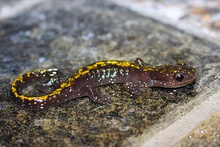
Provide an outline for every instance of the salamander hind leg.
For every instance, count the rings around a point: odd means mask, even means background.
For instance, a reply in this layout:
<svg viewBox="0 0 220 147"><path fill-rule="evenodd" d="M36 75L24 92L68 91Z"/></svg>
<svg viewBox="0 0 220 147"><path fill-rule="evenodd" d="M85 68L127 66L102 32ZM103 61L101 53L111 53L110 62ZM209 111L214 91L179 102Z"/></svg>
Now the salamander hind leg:
<svg viewBox="0 0 220 147"><path fill-rule="evenodd" d="M132 94L137 95L143 95L146 91L148 86L145 82L139 81L130 81L132 82L127 82L124 84L124 88L129 92Z"/></svg>
<svg viewBox="0 0 220 147"><path fill-rule="evenodd" d="M87 88L88 88L88 92L85 94L90 97L90 99L94 101L95 102L102 104L109 104L113 102L113 100L108 96L103 94L99 94L99 93L95 88L90 85L88 85Z"/></svg>
<svg viewBox="0 0 220 147"><path fill-rule="evenodd" d="M46 93L50 92L55 89L59 87L60 86L62 82L61 79L60 79L63 74L57 70L56 71L52 71L56 69L50 69L48 70L43 73L45 75L40 75L44 78L41 79L41 82L37 83L36 84L36 89L38 89L38 90Z"/></svg>

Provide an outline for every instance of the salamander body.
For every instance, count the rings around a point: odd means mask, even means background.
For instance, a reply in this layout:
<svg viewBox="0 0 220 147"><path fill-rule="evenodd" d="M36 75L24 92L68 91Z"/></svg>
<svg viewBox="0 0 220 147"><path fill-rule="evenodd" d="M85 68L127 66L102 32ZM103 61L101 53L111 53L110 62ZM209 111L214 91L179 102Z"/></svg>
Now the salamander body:
<svg viewBox="0 0 220 147"><path fill-rule="evenodd" d="M160 66L146 66L146 63L142 59L138 58L133 63L125 61L112 60L100 61L96 62L85 67L81 68L64 82L62 84L59 80L59 72L57 69L39 70L27 73L16 78L12 84L11 89L14 96L13 101L18 105L24 108L29 109L46 109L52 106L57 105L69 100L81 97L87 96L95 102L103 104L108 104L112 102L111 98L107 96L101 95L97 92L95 88L99 86L117 83L125 83L124 86L126 90L133 94L138 95L145 92L148 87L179 88L180 87L185 86L193 82L196 78L196 70L192 67L180 65L172 65L168 64ZM21 92L29 85L36 82L43 80L49 80L49 81L45 87L46 88L53 86L56 86L56 89L49 93L41 96L27 96Z"/></svg>

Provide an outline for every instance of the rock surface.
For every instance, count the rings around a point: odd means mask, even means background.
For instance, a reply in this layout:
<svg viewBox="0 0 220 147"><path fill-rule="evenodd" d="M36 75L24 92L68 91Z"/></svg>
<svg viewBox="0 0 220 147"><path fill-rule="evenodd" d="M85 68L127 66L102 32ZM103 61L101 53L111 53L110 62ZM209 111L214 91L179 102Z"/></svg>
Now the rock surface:
<svg viewBox="0 0 220 147"><path fill-rule="evenodd" d="M220 142L219 134L220 108L220 60L219 44L210 40L185 31L171 23L167 25L155 16L155 20L131 11L129 6L134 6L132 1L126 8L116 5L113 1L97 0L92 1L86 0L50 0L46 1L38 1L24 8L9 16L0 18L0 86L0 146L138 146L153 146L157 145L174 146L209 145L218 146ZM64 73L62 79L66 79L78 69L93 62L111 59L133 61L136 57L140 57L150 65L160 65L168 63L176 63L179 59L196 68L199 74L195 83L176 90L156 88L149 88L146 95L133 97L123 89L123 85L119 84L99 87L100 93L104 93L122 101L108 106L94 103L87 97L72 100L60 105L43 111L33 111L23 110L15 105L11 100L10 84L16 77L29 71L56 67ZM0 1L0 11L6 6L20 7L18 1ZM28 1L22 0L20 5L24 5Z"/></svg>

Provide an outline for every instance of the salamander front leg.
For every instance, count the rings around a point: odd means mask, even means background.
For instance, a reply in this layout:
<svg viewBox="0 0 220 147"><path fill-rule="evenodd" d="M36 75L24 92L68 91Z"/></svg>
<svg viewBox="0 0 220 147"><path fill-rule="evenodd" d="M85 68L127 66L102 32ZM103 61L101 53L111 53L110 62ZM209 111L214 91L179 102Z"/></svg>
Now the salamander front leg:
<svg viewBox="0 0 220 147"><path fill-rule="evenodd" d="M142 59L138 57L138 59L137 57L134 61L134 63L140 65L138 66L143 67L147 66L147 62L146 64Z"/></svg>
<svg viewBox="0 0 220 147"><path fill-rule="evenodd" d="M85 94L90 97L90 99L94 101L95 102L103 104L109 104L113 102L109 96L103 94L99 94L97 90L93 87L90 85L86 86L88 87L88 92Z"/></svg>
<svg viewBox="0 0 220 147"><path fill-rule="evenodd" d="M146 91L148 87L148 86L146 82L138 81L133 81L129 82L126 82L124 86L125 89L132 94L137 95L143 95Z"/></svg>

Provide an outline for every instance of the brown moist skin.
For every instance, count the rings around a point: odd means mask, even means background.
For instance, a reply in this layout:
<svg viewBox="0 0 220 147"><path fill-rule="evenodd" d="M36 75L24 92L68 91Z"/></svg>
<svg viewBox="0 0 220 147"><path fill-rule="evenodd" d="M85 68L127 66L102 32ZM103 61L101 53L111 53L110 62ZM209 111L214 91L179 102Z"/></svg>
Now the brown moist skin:
<svg viewBox="0 0 220 147"><path fill-rule="evenodd" d="M108 104L112 102L111 98L107 96L98 94L95 88L99 86L117 83L125 83L124 86L126 90L133 94L139 95L144 93L148 87L178 88L179 87L185 86L193 82L196 78L196 70L192 67L181 65L171 65L167 64L162 66L156 66L150 67L145 65L147 64L140 58L136 58L134 63L128 62L127 61L109 60L96 62L85 67L80 69L65 81L66 82L61 83L59 79L59 72L57 69L39 70L33 72L29 72L23 75L18 77L12 84L13 101L18 105L26 109L31 109L35 110L44 109L57 105L69 100L80 97L87 96L95 102L103 104ZM57 87L55 90L48 94L41 96L27 96L21 93L26 87L32 83L49 79L48 83L44 85L44 89L50 88L53 86Z"/></svg>

